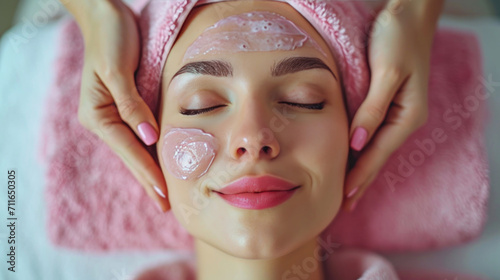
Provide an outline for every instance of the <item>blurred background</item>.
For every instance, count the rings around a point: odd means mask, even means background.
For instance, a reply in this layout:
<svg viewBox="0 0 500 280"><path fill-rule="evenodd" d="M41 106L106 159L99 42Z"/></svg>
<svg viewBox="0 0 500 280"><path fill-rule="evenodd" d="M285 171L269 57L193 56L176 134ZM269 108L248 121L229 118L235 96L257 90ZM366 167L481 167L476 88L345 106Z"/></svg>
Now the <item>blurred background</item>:
<svg viewBox="0 0 500 280"><path fill-rule="evenodd" d="M44 3L53 2L49 0L0 0L0 38L13 24L22 22L22 19L28 15L33 15ZM500 18L500 0L446 0L445 14L450 15L468 17L496 17Z"/></svg>

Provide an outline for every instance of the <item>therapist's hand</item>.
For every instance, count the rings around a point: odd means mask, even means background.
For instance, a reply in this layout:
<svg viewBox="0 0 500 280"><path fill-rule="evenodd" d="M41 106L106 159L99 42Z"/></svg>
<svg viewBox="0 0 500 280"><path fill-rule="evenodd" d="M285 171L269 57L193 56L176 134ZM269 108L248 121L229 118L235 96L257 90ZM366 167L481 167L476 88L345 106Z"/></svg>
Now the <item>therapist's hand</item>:
<svg viewBox="0 0 500 280"><path fill-rule="evenodd" d="M408 1L389 1L377 18L371 33L368 53L371 72L371 81L368 95L356 113L352 122L350 134L351 148L356 151L360 151L359 157L354 167L348 173L345 183L345 197L343 205L343 210L352 211L389 157L413 132L426 123L428 114L428 82L431 50L433 38L443 1L439 0L430 0Z"/></svg>
<svg viewBox="0 0 500 280"><path fill-rule="evenodd" d="M85 43L85 55L78 115L79 120L84 127L96 134L119 156L140 183L145 189L147 193L164 212L170 208L167 196L167 188L161 169L148 152L143 144L150 146L158 141L158 126L153 114L139 94L135 84L134 73L138 66L140 46L140 41L136 19L134 13L124 4L120 1L110 0L73 0L65 4L70 12L74 15L81 29Z"/></svg>

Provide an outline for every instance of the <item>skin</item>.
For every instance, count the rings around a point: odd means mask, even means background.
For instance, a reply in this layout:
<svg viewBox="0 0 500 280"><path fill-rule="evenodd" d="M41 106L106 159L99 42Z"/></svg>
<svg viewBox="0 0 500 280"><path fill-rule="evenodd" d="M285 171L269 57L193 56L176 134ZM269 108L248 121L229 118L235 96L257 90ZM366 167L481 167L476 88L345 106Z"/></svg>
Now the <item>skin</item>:
<svg viewBox="0 0 500 280"><path fill-rule="evenodd" d="M343 189L349 146L349 128L340 81L336 77L340 77L335 61L322 37L298 12L286 3L262 1L243 2L229 7L224 2L200 6L192 11L167 58L162 81L162 95L159 120L161 131L157 148L158 156L168 186L168 195L174 215L194 238L198 264L198 279L281 279L285 272L314 254L317 247L316 238L338 213L343 199ZM182 59L186 50L204 30L224 17L251 11L270 11L286 17L313 37L327 55L323 56L317 49L305 46L292 51L244 52L195 57L187 62L217 59L232 63L234 77L218 77L188 73L172 78L183 65ZM213 135L219 141L220 147L211 167L206 174L197 179L189 180L178 179L167 171L162 158L162 139L170 126L184 128L197 128ZM245 175L258 176L266 174L278 176L301 186L289 200L275 207L261 210L250 210L233 207L209 190L219 188ZM269 70L276 62L289 57L313 57L322 59L335 75L324 69L312 69L272 78ZM183 109L200 109L220 105L226 106L198 115L190 116L179 113ZM324 102L323 110L301 108L280 102L310 104ZM324 279L323 263L318 263L318 269L306 274L311 279ZM281 112L287 122L276 122L276 112ZM266 137L256 137L265 132Z"/></svg>

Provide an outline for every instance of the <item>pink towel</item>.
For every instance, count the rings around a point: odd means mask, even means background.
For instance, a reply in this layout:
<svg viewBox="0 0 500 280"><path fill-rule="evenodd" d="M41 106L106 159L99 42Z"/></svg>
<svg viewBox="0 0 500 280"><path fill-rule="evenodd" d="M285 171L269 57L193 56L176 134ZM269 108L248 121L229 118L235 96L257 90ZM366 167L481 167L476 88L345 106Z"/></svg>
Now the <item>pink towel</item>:
<svg viewBox="0 0 500 280"><path fill-rule="evenodd" d="M351 280L355 279L362 280L398 280L399 278L395 269L388 261L375 254L363 250L355 249L335 249L324 263L324 273L325 279L346 280ZM192 280L196 279L196 261L193 255L190 258L172 263L165 264L153 267L139 273L134 279L139 280ZM289 278L286 274L278 279L303 279L291 273Z"/></svg>
<svg viewBox="0 0 500 280"><path fill-rule="evenodd" d="M423 280L486 280L487 278L454 273L408 271L399 271L394 268L393 265L379 255L364 250L354 249L340 249L334 251L330 257L324 262L324 273L325 279L346 280L351 280L355 279L360 280ZM133 280L195 280L197 275L195 255L189 257L190 258L172 263L163 264L152 267L138 273ZM282 277L282 279L301 279L298 277Z"/></svg>
<svg viewBox="0 0 500 280"><path fill-rule="evenodd" d="M381 251L425 250L463 243L479 235L486 220L486 209L489 192L488 168L484 145L484 128L487 116L485 101L488 95L487 78L482 73L482 59L475 35L451 30L439 30L436 34L432 58L429 91L429 121L395 152L366 193L353 213L340 213L323 233L344 246L355 246ZM46 115L42 138L41 155L48 168L46 176L46 198L48 210L47 228L51 242L59 246L90 251L122 250L126 249L159 250L170 248L192 250L192 239L171 213L159 214L153 203L120 160L107 146L78 123L77 113L81 71L83 64L83 41L77 25L72 22L66 22L60 37L59 56L55 66L56 78L45 106ZM368 91L370 75L366 55L367 28L374 17L360 3L343 1L291 0L286 1L310 21L327 42L337 59L343 78L350 117L355 113ZM136 77L139 91L155 114L162 66L176 36L188 14L194 6L208 1L184 0L159 1L151 0L140 13L140 25L143 41L141 62ZM463 113L455 113L459 105Z"/></svg>

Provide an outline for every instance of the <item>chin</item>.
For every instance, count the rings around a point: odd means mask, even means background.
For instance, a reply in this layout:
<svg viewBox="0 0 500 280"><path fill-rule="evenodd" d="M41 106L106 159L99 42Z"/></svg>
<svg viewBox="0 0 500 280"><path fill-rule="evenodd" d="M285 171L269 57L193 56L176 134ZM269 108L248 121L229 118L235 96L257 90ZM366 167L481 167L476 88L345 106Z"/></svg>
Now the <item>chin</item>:
<svg viewBox="0 0 500 280"><path fill-rule="evenodd" d="M283 236L279 234L257 232L253 231L254 232L248 232L244 234L232 234L230 239L224 238L219 239L216 248L232 256L245 259L272 259L281 257L290 253L305 243L307 238L305 238L301 241L297 239L298 235L294 235L287 234L287 236Z"/></svg>
<svg viewBox="0 0 500 280"><path fill-rule="evenodd" d="M279 246L277 247L269 247L265 245L259 244L261 243L257 243L252 245L239 247L240 246L236 246L232 248L225 248L226 246L225 244L223 248L218 248L227 254L238 258L247 259L258 260L269 259L273 259L281 257L293 251L293 248L287 248Z"/></svg>

